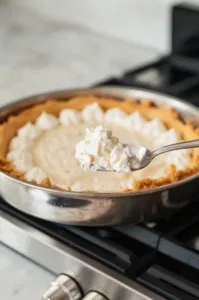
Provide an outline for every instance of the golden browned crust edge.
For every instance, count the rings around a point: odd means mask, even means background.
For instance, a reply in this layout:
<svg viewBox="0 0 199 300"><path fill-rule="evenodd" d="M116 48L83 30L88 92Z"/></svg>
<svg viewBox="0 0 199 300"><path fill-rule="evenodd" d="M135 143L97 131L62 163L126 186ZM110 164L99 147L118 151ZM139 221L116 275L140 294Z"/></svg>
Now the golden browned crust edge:
<svg viewBox="0 0 199 300"><path fill-rule="evenodd" d="M154 105L151 101L137 101L133 99L124 99L124 101L119 101L116 99L112 98L89 96L79 96L66 101L62 101L50 100L42 104L39 104L25 110L15 116L10 116L7 121L0 125L0 170L14 177L26 181L23 173L17 171L10 161L6 160L6 156L10 140L14 137L18 129L23 126L28 122L34 122L43 111L53 114L58 117L60 111L65 108L72 108L81 111L85 106L94 102L97 102L103 110L106 110L114 107L118 107L127 113L131 113L138 110L145 118L150 119L159 118L164 123L166 127L175 129L181 136L183 140L191 140L199 138L199 128L195 128L193 122L185 123L177 112L173 108L169 108ZM132 188L133 189L123 190L126 192L153 188L172 183L180 180L199 172L199 149L192 149L192 162L189 167L182 171L177 171L174 165L170 166L170 171L168 175L164 177L156 179L149 179L137 180ZM60 188L51 184L47 177L41 184L41 186L54 188L59 190Z"/></svg>

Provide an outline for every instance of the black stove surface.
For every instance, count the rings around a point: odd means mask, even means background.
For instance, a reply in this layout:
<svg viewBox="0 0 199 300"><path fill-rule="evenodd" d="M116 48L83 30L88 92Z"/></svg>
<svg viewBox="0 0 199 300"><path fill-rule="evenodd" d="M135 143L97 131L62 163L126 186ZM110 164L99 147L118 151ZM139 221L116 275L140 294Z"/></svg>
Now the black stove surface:
<svg viewBox="0 0 199 300"><path fill-rule="evenodd" d="M158 220L157 223L142 224L114 227L81 227L65 226L31 217L13 208L1 199L0 204L1 209L58 240L80 251L128 277L141 283L164 296L168 299L188 300L199 299L199 206L197 201L193 203L177 214L165 220Z"/></svg>
<svg viewBox="0 0 199 300"><path fill-rule="evenodd" d="M199 106L199 6L195 7L186 5L177 5L173 7L171 14L172 18L171 37L171 53L152 62L126 72L120 77L113 77L98 84L107 85L116 85L130 87L142 88L154 91L166 93L166 94L178 97L195 105Z"/></svg>
<svg viewBox="0 0 199 300"><path fill-rule="evenodd" d="M13 208L0 199L0 209L1 209L61 241L79 250L130 278L137 281L169 299L182 300L188 300L199 299L199 200L199 195L195 195L195 201L188 207L168 219L160 220L155 223L104 228L100 227L94 228L65 226L37 219L26 215ZM170 54L151 63L126 72L120 77L110 78L95 85L115 85L142 88L158 91L181 98L188 102L199 106L199 8L178 5L173 7L172 14L172 50Z"/></svg>
<svg viewBox="0 0 199 300"><path fill-rule="evenodd" d="M166 56L165 57L151 63L132 70L125 73L119 78L113 77L96 85L112 85L130 87L134 87L142 89L148 89L148 90L166 93L166 94L178 97L195 105L199 107L199 67L198 72L192 71L187 70L180 66L176 66L173 61L174 57Z"/></svg>

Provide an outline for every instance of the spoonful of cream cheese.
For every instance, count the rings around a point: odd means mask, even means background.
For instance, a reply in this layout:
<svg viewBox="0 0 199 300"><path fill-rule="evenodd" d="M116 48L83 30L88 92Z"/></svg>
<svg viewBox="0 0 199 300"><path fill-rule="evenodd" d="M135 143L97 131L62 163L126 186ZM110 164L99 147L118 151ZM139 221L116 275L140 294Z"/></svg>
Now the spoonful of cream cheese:
<svg viewBox="0 0 199 300"><path fill-rule="evenodd" d="M121 143L118 138L113 136L111 131L104 128L104 127L100 125L95 128L87 128L84 140L80 141L76 146L76 153L75 157L79 162L82 168L86 171L107 171L118 172L122 173L131 171L132 161L135 156L135 150L132 146L130 147L126 144Z"/></svg>
<svg viewBox="0 0 199 300"><path fill-rule="evenodd" d="M159 149L152 151L142 146L126 144L121 143L118 138L113 136L111 131L104 128L104 127L100 125L95 128L87 128L84 140L80 141L76 146L76 152L75 157L79 162L82 168L86 171L106 171L117 172L122 173L129 172L141 169L145 167L157 156L164 153L171 151L183 149L194 148L199 147L199 140L195 140L186 142L177 143L165 146Z"/></svg>

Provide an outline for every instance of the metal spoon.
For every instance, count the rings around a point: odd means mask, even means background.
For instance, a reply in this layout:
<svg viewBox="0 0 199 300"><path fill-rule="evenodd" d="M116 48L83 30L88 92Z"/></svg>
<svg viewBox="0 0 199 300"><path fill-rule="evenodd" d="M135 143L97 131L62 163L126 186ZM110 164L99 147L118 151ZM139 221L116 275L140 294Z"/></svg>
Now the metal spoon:
<svg viewBox="0 0 199 300"><path fill-rule="evenodd" d="M141 169L145 167L157 156L164 153L176 150L180 150L184 149L195 148L199 147L199 140L191 140L193 141L182 142L168 145L156 150L152 151L144 147L140 147L132 145L127 145L125 146L129 147L132 152L131 167L130 165L131 171L135 171ZM102 167L98 167L100 168L95 169L95 171L110 171L114 172L116 170L110 169L106 169Z"/></svg>

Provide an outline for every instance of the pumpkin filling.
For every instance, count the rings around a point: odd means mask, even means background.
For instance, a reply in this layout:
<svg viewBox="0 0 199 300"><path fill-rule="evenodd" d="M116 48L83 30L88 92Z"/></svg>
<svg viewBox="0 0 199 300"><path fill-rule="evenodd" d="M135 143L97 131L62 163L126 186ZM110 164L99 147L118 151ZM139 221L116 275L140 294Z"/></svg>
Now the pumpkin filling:
<svg viewBox="0 0 199 300"><path fill-rule="evenodd" d="M173 151L156 157L147 167L139 171L123 173L107 172L85 172L81 167L75 157L75 149L78 142L84 139L86 128L94 128L101 125L112 132L122 143L144 146L152 150L157 149L163 146L185 140L199 139L199 130L190 123L184 123L174 110L166 107L157 107L146 101L136 102L131 99L127 99L122 102L114 99L99 98L91 97L78 97L65 101L51 100L43 104L37 105L9 118L7 122L0 125L0 169L17 178L44 186L79 192L124 192L156 187L178 181L199 171L199 149Z"/></svg>

